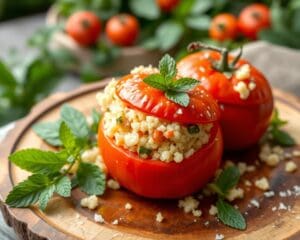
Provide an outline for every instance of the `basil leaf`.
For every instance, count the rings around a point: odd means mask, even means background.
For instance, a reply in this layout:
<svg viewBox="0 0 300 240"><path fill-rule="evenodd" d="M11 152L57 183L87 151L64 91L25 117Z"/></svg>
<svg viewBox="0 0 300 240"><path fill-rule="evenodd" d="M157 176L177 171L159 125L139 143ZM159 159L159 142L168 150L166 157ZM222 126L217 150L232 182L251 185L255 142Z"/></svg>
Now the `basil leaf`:
<svg viewBox="0 0 300 240"><path fill-rule="evenodd" d="M219 198L216 204L216 206L218 210L218 217L224 224L237 229L242 230L246 229L246 222L244 218L240 212L232 206L224 201L223 199Z"/></svg>
<svg viewBox="0 0 300 240"><path fill-rule="evenodd" d="M143 83L144 82L152 87L160 90L165 91L167 90L167 88L164 77L162 75L158 74L153 74L151 75L150 75L143 79Z"/></svg>
<svg viewBox="0 0 300 240"><path fill-rule="evenodd" d="M52 197L55 190L55 185L51 185L49 186L42 191L39 197L39 206L42 211L44 211L45 210L48 203L51 198Z"/></svg>
<svg viewBox="0 0 300 240"><path fill-rule="evenodd" d="M62 159L57 155L53 152L48 151L44 151L36 149L24 149L26 150L21 150L16 152L9 156L9 160L19 167L25 170L32 172L32 173L49 174L57 172L67 163L67 161Z"/></svg>
<svg viewBox="0 0 300 240"><path fill-rule="evenodd" d="M5 201L10 207L27 207L36 203L37 203L38 200L43 190L48 186L49 182L48 176L39 174L34 174L24 181L15 186L11 192L8 195Z"/></svg>
<svg viewBox="0 0 300 240"><path fill-rule="evenodd" d="M60 140L62 141L63 145L66 149L72 149L76 147L76 138L69 127L68 127L64 121L61 125L59 131Z"/></svg>
<svg viewBox="0 0 300 240"><path fill-rule="evenodd" d="M61 178L60 178L58 182L56 183L55 188L55 192L59 194L60 196L65 197L69 197L71 194L71 183L70 179L66 176L65 176Z"/></svg>
<svg viewBox="0 0 300 240"><path fill-rule="evenodd" d="M81 162L78 168L77 175L78 184L81 190L85 192L90 195L101 195L104 193L106 185L105 184L105 175L99 168L99 167L94 164L89 163Z"/></svg>
<svg viewBox="0 0 300 240"><path fill-rule="evenodd" d="M189 100L189 95L187 93L181 92L176 92L171 90L167 90L165 94L168 99L184 107L187 107L189 104L190 98Z"/></svg>
<svg viewBox="0 0 300 240"><path fill-rule="evenodd" d="M160 15L160 12L155 0L130 0L129 2L129 6L132 11L135 15L140 17L143 18L151 20L157 19Z"/></svg>
<svg viewBox="0 0 300 240"><path fill-rule="evenodd" d="M188 91L192 89L200 83L198 80L190 78L182 78L178 80L172 82L171 88L173 91L184 92Z"/></svg>
<svg viewBox="0 0 300 240"><path fill-rule="evenodd" d="M209 28L211 23L211 19L210 17L205 15L201 15L201 16L192 17L188 17L186 20L186 22L187 26L193 29L203 31L207 31Z"/></svg>
<svg viewBox="0 0 300 240"><path fill-rule="evenodd" d="M272 133L273 140L277 143L284 146L294 146L296 143L294 139L286 132L282 130L278 129L274 129L270 132Z"/></svg>
<svg viewBox="0 0 300 240"><path fill-rule="evenodd" d="M40 137L49 144L55 147L61 146L62 144L59 138L59 130L61 122L62 121L58 121L54 122L46 122L38 123L33 126L33 131Z"/></svg>
<svg viewBox="0 0 300 240"><path fill-rule="evenodd" d="M173 79L175 77L177 72L176 68L176 64L175 60L170 56L171 55L165 54L161 60L159 62L159 68L160 74L164 77L162 78Z"/></svg>
<svg viewBox="0 0 300 240"><path fill-rule="evenodd" d="M225 196L226 194L226 193L238 183L240 177L240 173L238 168L234 166L230 166L222 171L221 173L215 181L214 183L220 190Z"/></svg>

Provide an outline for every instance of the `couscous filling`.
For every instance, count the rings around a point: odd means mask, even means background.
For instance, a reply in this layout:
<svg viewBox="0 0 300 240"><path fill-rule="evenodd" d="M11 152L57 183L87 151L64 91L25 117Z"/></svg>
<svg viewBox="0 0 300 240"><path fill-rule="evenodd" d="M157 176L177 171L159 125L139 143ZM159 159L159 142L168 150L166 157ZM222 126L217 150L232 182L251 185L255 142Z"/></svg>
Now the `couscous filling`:
<svg viewBox="0 0 300 240"><path fill-rule="evenodd" d="M140 111L128 108L119 98L115 92L116 80L112 80L105 89L104 92L97 95L97 99L104 113L103 118L104 130L104 134L113 140L116 145L138 154L141 158L159 160L166 162L174 161L178 163L189 157L209 141L212 124L189 124L185 125L169 121L152 116L147 115Z"/></svg>

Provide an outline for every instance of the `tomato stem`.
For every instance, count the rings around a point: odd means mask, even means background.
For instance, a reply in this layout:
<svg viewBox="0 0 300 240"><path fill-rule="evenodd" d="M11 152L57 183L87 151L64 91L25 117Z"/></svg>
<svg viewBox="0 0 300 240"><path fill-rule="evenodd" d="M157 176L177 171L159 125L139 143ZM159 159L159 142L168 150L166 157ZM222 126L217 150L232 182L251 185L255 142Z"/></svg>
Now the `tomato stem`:
<svg viewBox="0 0 300 240"><path fill-rule="evenodd" d="M221 57L219 61L213 62L213 66L217 71L224 72L231 72L235 70L234 66L238 61L242 55L242 46L237 56L233 59L231 63L229 63L228 54L229 56L229 51L228 49L223 47L219 47L208 45L204 43L200 42L193 42L189 44L187 48L188 51L191 52L203 49L219 52L221 55Z"/></svg>

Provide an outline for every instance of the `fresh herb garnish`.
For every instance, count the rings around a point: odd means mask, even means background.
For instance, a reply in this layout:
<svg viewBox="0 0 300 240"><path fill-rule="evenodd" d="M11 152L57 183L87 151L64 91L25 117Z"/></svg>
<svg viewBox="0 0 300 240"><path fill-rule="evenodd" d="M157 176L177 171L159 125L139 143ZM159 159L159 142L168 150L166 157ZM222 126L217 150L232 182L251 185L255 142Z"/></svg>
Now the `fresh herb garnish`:
<svg viewBox="0 0 300 240"><path fill-rule="evenodd" d="M154 74L150 75L143 80L146 83L151 86L164 92L166 97L170 100L186 108L189 104L190 100L188 93L188 91L192 90L194 87L200 83L198 80L190 78L182 78L175 80L176 74L177 74L176 63L174 59L170 55L166 54L159 62L159 68L160 74Z"/></svg>
<svg viewBox="0 0 300 240"><path fill-rule="evenodd" d="M246 228L246 222L243 216L240 212L227 202L226 203L225 198L229 191L231 189L239 182L240 174L238 168L234 166L232 166L223 170L214 182L209 185L212 190L217 193L218 197L216 206L218 210L218 217L224 224L236 229L243 230Z"/></svg>
<svg viewBox="0 0 300 240"><path fill-rule="evenodd" d="M151 154L152 150L148 148L141 146L140 146L138 150L138 154L141 155L147 155L147 156Z"/></svg>
<svg viewBox="0 0 300 240"><path fill-rule="evenodd" d="M53 143L59 143L61 149L57 152L45 151L37 149L28 149L17 151L10 156L9 160L19 167L33 174L24 181L15 186L6 199L6 203L12 207L27 207L32 205L38 203L41 210L45 210L49 200L55 192L63 197L69 197L71 193L71 189L77 185L86 193L92 195L100 195L104 193L105 189L105 173L94 164L90 163L82 162L81 155L84 150L91 147L90 136L92 130L87 124L83 115L75 109L65 105L62 109L62 118L64 119L54 124L59 124L59 130L55 125L55 133L49 136L50 132L46 132L54 125L50 124L47 131L42 131L41 126L47 128L47 124L43 123L34 128L43 136L49 144L49 139L56 139ZM79 165L75 178L73 177L71 181L68 175L75 164ZM99 120L98 116L95 120Z"/></svg>
<svg viewBox="0 0 300 240"><path fill-rule="evenodd" d="M288 122L285 120L280 119L278 110L276 109L275 109L267 132L267 136L270 136L272 141L276 144L278 144L284 146L292 146L296 144L295 140L285 131L281 130L280 128L287 124Z"/></svg>
<svg viewBox="0 0 300 240"><path fill-rule="evenodd" d="M123 117L121 116L117 118L116 121L117 124L123 124Z"/></svg>
<svg viewBox="0 0 300 240"><path fill-rule="evenodd" d="M195 134L200 132L200 130L198 126L199 125L193 124L191 124L187 126L187 129L190 134Z"/></svg>

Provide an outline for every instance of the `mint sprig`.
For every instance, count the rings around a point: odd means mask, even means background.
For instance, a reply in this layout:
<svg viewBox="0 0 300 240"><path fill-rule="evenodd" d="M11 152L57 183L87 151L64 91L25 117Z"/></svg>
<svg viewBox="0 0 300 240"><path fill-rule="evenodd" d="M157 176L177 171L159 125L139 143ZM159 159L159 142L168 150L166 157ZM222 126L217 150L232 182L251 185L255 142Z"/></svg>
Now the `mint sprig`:
<svg viewBox="0 0 300 240"><path fill-rule="evenodd" d="M167 54L159 61L159 68L160 74L152 74L147 77L143 80L144 82L152 87L160 90L164 92L166 97L170 100L184 107L186 107L189 105L190 99L188 92L194 88L194 87L200 83L198 80L190 78L182 78L175 80L177 72L175 60L169 55Z"/></svg>
<svg viewBox="0 0 300 240"><path fill-rule="evenodd" d="M282 120L279 115L278 109L275 109L267 132L267 135L271 136L272 141L276 144L278 144L284 146L294 146L296 143L294 139L285 131L281 129L280 128L284 126L288 123L286 120Z"/></svg>
<svg viewBox="0 0 300 240"><path fill-rule="evenodd" d="M84 150L91 147L90 139L92 130L85 122L86 121L82 114L78 114L78 111L69 107L64 107L62 117L68 121L60 120L59 128L55 134L58 136L57 141L62 146L60 150L56 152L39 150L40 149L28 149L17 151L10 156L9 160L19 167L32 173L26 180L16 185L6 198L6 203L12 207L27 207L38 203L41 210L45 210L48 203L55 192L63 197L70 197L72 188L78 186L86 193L92 195L100 195L104 193L105 189L105 173L99 168L95 164L82 162L81 155ZM72 184L69 176L71 170L75 164L79 165L76 175L76 184ZM66 113L70 113L74 117L78 118L72 119L66 116ZM73 133L81 128L79 133L75 134ZM83 128L88 127L87 130Z"/></svg>
<svg viewBox="0 0 300 240"><path fill-rule="evenodd" d="M231 188L232 189L238 183L240 178L240 174L238 168L234 166L232 166L223 170L213 183L208 186L218 195L218 199L216 205L218 212L218 217L224 224L236 229L242 230L246 229L246 222L242 214L225 200L225 198Z"/></svg>

